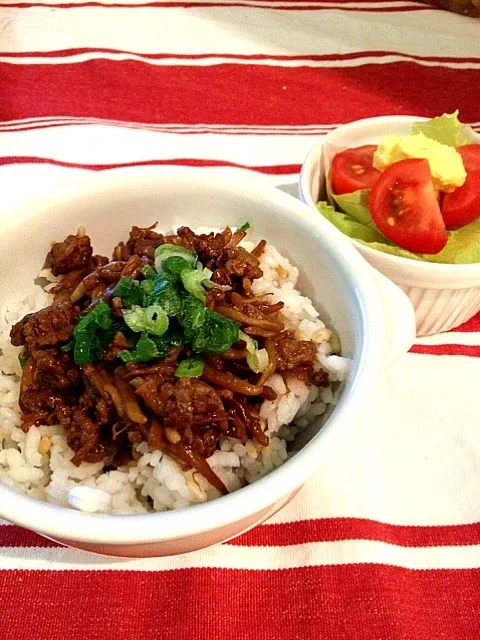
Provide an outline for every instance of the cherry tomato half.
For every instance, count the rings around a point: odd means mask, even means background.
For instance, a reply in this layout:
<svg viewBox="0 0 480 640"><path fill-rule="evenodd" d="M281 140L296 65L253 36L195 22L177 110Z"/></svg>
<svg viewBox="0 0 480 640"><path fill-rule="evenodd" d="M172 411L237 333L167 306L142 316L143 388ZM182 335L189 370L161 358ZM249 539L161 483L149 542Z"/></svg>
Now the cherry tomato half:
<svg viewBox="0 0 480 640"><path fill-rule="evenodd" d="M442 214L445 222L446 228L452 230L460 228L480 217L480 144L472 144L457 148L462 157L467 176L465 183L454 191L450 193L445 194L442 205Z"/></svg>
<svg viewBox="0 0 480 640"><path fill-rule="evenodd" d="M442 250L447 241L446 231L433 183L428 161L424 159L406 159L393 164L382 173L373 187L369 199L369 206L373 221L379 230L386 238L400 247L413 252L435 254Z"/></svg>
<svg viewBox="0 0 480 640"><path fill-rule="evenodd" d="M473 170L480 170L480 144L471 144L458 147L457 150L461 156L467 173Z"/></svg>
<svg viewBox="0 0 480 640"><path fill-rule="evenodd" d="M381 173L373 167L373 155L377 147L374 145L366 145L356 148L348 149L335 155L332 161L331 170L332 189L334 194L340 195L353 192L362 189L371 189Z"/></svg>

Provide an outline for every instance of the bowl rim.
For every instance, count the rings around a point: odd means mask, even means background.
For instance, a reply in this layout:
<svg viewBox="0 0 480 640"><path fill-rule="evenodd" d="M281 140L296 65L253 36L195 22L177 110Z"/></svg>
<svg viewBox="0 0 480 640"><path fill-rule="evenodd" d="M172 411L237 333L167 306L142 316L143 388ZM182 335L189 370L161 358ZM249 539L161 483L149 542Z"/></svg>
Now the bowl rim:
<svg viewBox="0 0 480 640"><path fill-rule="evenodd" d="M147 181L152 189L173 180L180 180L192 187L221 189L228 192L241 192L251 203L266 200L278 207L278 215L308 227L315 233L324 237L337 265L352 284L359 306L359 322L362 338L355 376L343 391L341 400L318 434L297 454L282 465L254 483L226 496L205 503L174 511L129 515L89 514L41 501L18 492L0 482L0 517L49 537L79 542L100 543L116 545L143 544L171 540L207 532L234 523L270 507L300 487L319 467L337 440L354 425L359 406L375 379L382 355L383 322L380 301L367 264L342 234L325 220L312 214L311 210L296 198L260 181L255 177L227 175L223 172L195 168L155 167L131 167L108 170L82 177L24 203L12 210L4 220L21 212L26 220L62 202L74 201L106 189L135 188L139 180Z"/></svg>
<svg viewBox="0 0 480 640"><path fill-rule="evenodd" d="M379 251L361 243L357 239L345 236L361 252L374 260L379 260L403 271L410 270L415 270L415 275L427 279L432 276L437 280L443 278L450 280L456 279L460 281L465 278L478 278L480 273L480 263L462 264L435 263L412 259L401 256L397 256ZM330 137L340 130L354 130L359 126L396 122L411 123L425 121L430 119L422 116L404 115L388 115L371 117L357 120L341 125L319 138L307 154L300 170L298 186L300 200L317 211L316 203L312 197L309 185L310 174L317 165L323 147ZM475 131L479 144L480 142L480 135Z"/></svg>

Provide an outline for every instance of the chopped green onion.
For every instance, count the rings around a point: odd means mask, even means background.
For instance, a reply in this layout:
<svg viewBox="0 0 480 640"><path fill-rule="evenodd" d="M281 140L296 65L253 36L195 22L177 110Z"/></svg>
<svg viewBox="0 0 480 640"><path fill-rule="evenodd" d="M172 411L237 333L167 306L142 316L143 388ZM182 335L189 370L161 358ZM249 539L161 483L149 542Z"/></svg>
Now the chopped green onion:
<svg viewBox="0 0 480 640"><path fill-rule="evenodd" d="M239 325L235 322L208 308L205 311L205 320L203 324L193 336L190 341L195 352L205 352L213 355L225 353L239 338Z"/></svg>
<svg viewBox="0 0 480 640"><path fill-rule="evenodd" d="M155 358L157 355L157 349L154 341L149 338L146 334L143 334L140 339L137 343L135 348L136 356L137 361L146 361Z"/></svg>
<svg viewBox="0 0 480 640"><path fill-rule="evenodd" d="M187 342L191 341L194 337L197 330L204 324L206 315L206 308L204 303L197 298L191 295L187 295L184 300L183 305L183 313L181 321L185 334L185 338Z"/></svg>
<svg viewBox="0 0 480 640"><path fill-rule="evenodd" d="M126 310L122 310L123 317L125 322L130 329L135 332L145 332L160 336L168 329L169 320L166 312L160 305L151 305L145 309L138 307Z"/></svg>
<svg viewBox="0 0 480 640"><path fill-rule="evenodd" d="M187 249L181 245L166 243L165 244L158 246L155 251L155 258L160 257L166 259L171 256L175 255L183 257L187 260L192 263L196 262L196 256L194 252Z"/></svg>
<svg viewBox="0 0 480 640"><path fill-rule="evenodd" d="M258 347L258 342L250 337L250 336L242 331L239 331L239 340L241 340L246 343L246 346L247 352L253 354Z"/></svg>
<svg viewBox="0 0 480 640"><path fill-rule="evenodd" d="M122 276L112 292L112 297L119 297L127 305L137 305L141 303L142 299L142 294L137 281L127 276Z"/></svg>
<svg viewBox="0 0 480 640"><path fill-rule="evenodd" d="M156 271L149 265L145 265L140 271L141 274L147 279L152 279L156 276Z"/></svg>
<svg viewBox="0 0 480 640"><path fill-rule="evenodd" d="M107 303L102 300L98 302L90 313L85 317L92 316L96 324L103 329L110 329L113 324L113 319L111 309ZM81 320L79 324L75 329L78 329L81 322Z"/></svg>
<svg viewBox="0 0 480 640"><path fill-rule="evenodd" d="M170 322L168 330L161 336L151 335L149 337L155 344L158 352L156 357L162 358L168 355L172 347L183 344L185 340L184 334L182 328L174 321Z"/></svg>
<svg viewBox="0 0 480 640"><path fill-rule="evenodd" d="M131 309L127 310L122 310L123 317L125 322L130 329L135 332L141 332L145 331L144 310L140 307L136 306Z"/></svg>
<svg viewBox="0 0 480 640"><path fill-rule="evenodd" d="M179 245L165 244L156 248L155 253L155 269L159 274L163 269L163 262L170 258L175 256L184 258L190 265L194 266L197 260L196 254L193 252Z"/></svg>
<svg viewBox="0 0 480 640"><path fill-rule="evenodd" d="M144 310L143 315L144 330L154 335L161 336L168 329L169 321L167 314L163 308L158 305L151 305Z"/></svg>
<svg viewBox="0 0 480 640"><path fill-rule="evenodd" d="M20 365L22 369L24 368L26 364L28 359L25 355L25 353L23 350L18 356L18 358Z"/></svg>
<svg viewBox="0 0 480 640"><path fill-rule="evenodd" d="M197 358L190 358L182 361L177 367L175 374L176 377L194 378L200 377L203 372L204 367L204 363L201 359Z"/></svg>
<svg viewBox="0 0 480 640"><path fill-rule="evenodd" d="M73 350L74 346L74 341L72 340L66 344L61 347L60 350L65 353L70 351Z"/></svg>
<svg viewBox="0 0 480 640"><path fill-rule="evenodd" d="M239 331L239 339L246 343L247 355L246 360L250 369L256 373L262 373L268 366L269 362L267 350L265 349L258 350L258 342L253 339L242 331Z"/></svg>
<svg viewBox="0 0 480 640"><path fill-rule="evenodd" d="M205 290L202 284L210 279L212 272L208 269L198 270L184 269L180 275L183 285L188 292L200 300L205 301Z"/></svg>
<svg viewBox="0 0 480 640"><path fill-rule="evenodd" d="M221 291L229 291L233 288L229 285L221 285L216 283L209 280L208 280L203 283L204 287L208 289L217 289Z"/></svg>
<svg viewBox="0 0 480 640"><path fill-rule="evenodd" d="M340 354L341 352L341 347L340 340L337 334L333 332L329 340L332 351L332 353L336 354Z"/></svg>
<svg viewBox="0 0 480 640"><path fill-rule="evenodd" d="M134 285L134 282L132 278L126 276L122 276L116 285L112 293L112 297L118 297L122 298L124 295L129 294Z"/></svg>
<svg viewBox="0 0 480 640"><path fill-rule="evenodd" d="M76 326L73 331L74 343L74 360L76 364L83 365L102 356L103 350L107 347L113 336L113 319L110 307L105 301L99 301L90 313L82 317Z"/></svg>
<svg viewBox="0 0 480 640"><path fill-rule="evenodd" d="M163 273L157 275L153 281L154 283L154 292L149 296L148 305L157 304L163 307L169 317L176 317L181 315L182 311L182 298L177 288L171 278L168 274Z"/></svg>
<svg viewBox="0 0 480 640"><path fill-rule="evenodd" d="M145 279L140 283L140 287L144 295L144 303L153 292L154 290L154 283L152 279Z"/></svg>
<svg viewBox="0 0 480 640"><path fill-rule="evenodd" d="M158 357L158 351L155 342L146 335L148 334L142 334L133 351L125 350L119 352L118 357L124 362L143 362L151 360Z"/></svg>
<svg viewBox="0 0 480 640"><path fill-rule="evenodd" d="M125 350L118 352L118 356L124 363L133 362L135 361L135 356L133 351Z"/></svg>
<svg viewBox="0 0 480 640"><path fill-rule="evenodd" d="M100 351L100 345L98 339L95 335L85 333L77 336L75 340L74 355L74 360L77 365L86 365L91 361L97 359Z"/></svg>
<svg viewBox="0 0 480 640"><path fill-rule="evenodd" d="M192 265L185 258L181 256L171 256L162 262L162 267L163 271L177 278L179 278L182 271L186 269L191 269Z"/></svg>
<svg viewBox="0 0 480 640"><path fill-rule="evenodd" d="M256 350L252 353L247 353L247 358L246 356L247 363L251 370L256 373L263 373L267 369L269 362L268 352L264 349Z"/></svg>
<svg viewBox="0 0 480 640"><path fill-rule="evenodd" d="M250 227L250 223L247 222L240 227L240 231L244 231L246 232Z"/></svg>

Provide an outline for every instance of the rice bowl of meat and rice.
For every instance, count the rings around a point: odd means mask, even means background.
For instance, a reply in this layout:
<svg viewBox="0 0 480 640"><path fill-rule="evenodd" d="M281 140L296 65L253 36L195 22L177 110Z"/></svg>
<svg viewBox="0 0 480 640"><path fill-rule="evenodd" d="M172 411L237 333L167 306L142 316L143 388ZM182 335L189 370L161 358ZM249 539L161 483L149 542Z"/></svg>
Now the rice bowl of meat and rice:
<svg viewBox="0 0 480 640"><path fill-rule="evenodd" d="M356 426L356 416L387 355L391 360L411 345L414 330L413 315L407 300L388 281L380 292L367 266L341 234L295 199L254 180L219 172L153 167L99 172L19 207L14 213L0 213L0 450L0 516L62 543L103 554L140 557L178 554L226 540L260 522L286 504ZM163 287L173 291L173 307L160 299ZM396 326L387 325L387 307ZM68 265L68 254L81 261ZM251 223L246 236L241 225Z"/></svg>
<svg viewBox="0 0 480 640"><path fill-rule="evenodd" d="M2 418L2 443L0 447L0 481L37 499L83 510L119 514L137 514L181 508L207 501L252 483L287 460L287 446L303 428L335 402L336 390L348 371L349 360L339 355L338 339L320 319L311 301L297 290L298 269L265 240L254 243L246 229L194 232L186 226L165 235L159 229L133 227L127 242L116 245L111 258L94 254L91 240L83 229L52 245L40 275L44 280L21 305L5 305L0 316L0 414ZM167 310L168 327L142 327L142 317L154 310ZM91 343L103 331L94 320L101 311L112 328L97 354ZM201 332L208 334L207 345Z"/></svg>

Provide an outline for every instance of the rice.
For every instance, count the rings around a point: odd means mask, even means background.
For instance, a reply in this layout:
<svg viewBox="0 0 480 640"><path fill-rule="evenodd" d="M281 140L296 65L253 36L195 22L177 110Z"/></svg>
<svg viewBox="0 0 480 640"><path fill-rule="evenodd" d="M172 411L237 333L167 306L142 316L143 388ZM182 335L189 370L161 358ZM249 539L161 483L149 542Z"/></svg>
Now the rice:
<svg viewBox="0 0 480 640"><path fill-rule="evenodd" d="M96 511L115 514L136 514L182 508L216 498L220 494L195 470L183 471L179 464L167 454L159 451L149 451L145 442L137 445L138 460L114 471L102 472L102 463L83 463L78 467L72 464L73 452L67 445L65 436L59 426L32 427L26 434L20 429L21 415L18 399L21 370L18 358L20 349L11 345L9 335L11 326L25 315L50 304L48 291L57 279L46 269L39 276L48 282L44 289L38 285L24 301L3 305L0 316L0 480L14 489L40 500L89 512ZM335 388L348 375L350 360L333 353L332 340L336 339L331 330L324 325L310 299L302 295L297 288L298 270L271 245L267 245L260 262L263 276L253 282L253 293L259 296L269 294L269 301L285 303L281 313L286 328L294 331L296 338L315 342L317 346L317 369L323 368L328 372L330 383L325 389L311 386L292 376L275 373L266 383L278 394L274 401L264 400L259 416L269 438L269 446L263 447L250 439L244 444L234 438L226 437L220 442L220 447L207 461L229 490L236 491L246 483L252 483L284 463L288 456L287 444L313 420L325 413L336 400ZM243 245L248 251L253 249L254 243L244 240Z"/></svg>

